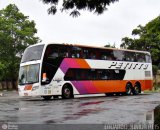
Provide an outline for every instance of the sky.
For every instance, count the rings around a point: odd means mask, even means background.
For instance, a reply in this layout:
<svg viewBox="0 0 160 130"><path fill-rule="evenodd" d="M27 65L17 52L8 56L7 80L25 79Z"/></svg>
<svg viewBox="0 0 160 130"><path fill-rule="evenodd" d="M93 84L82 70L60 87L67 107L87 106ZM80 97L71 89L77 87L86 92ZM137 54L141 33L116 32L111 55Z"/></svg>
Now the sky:
<svg viewBox="0 0 160 130"><path fill-rule="evenodd" d="M139 25L143 25L143 26L153 19L160 15L160 0L119 0L119 2L116 2L107 7L109 9L101 15L97 15L87 11L81 11L81 15L77 18L72 18L74 17L69 16L69 12L62 12L58 11L56 15L48 15L47 10L50 6L45 4L40 0L0 0L0 10L4 8L9 4L16 4L19 9L24 15L29 16L29 20L34 20L36 24L36 27L38 31L36 35L42 40L42 43L62 43L77 44L97 46L104 46L110 43L111 45L115 44L118 48L121 43L121 39L126 36L131 37L131 33L133 29L135 29Z"/></svg>

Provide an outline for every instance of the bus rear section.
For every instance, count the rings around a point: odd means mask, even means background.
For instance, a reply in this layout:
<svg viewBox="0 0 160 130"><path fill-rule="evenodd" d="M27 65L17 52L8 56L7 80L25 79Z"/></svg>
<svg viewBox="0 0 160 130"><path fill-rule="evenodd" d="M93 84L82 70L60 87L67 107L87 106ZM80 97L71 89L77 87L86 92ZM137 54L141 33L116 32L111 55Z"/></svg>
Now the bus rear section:
<svg viewBox="0 0 160 130"><path fill-rule="evenodd" d="M145 90L151 90L152 88L152 67L151 63L139 63L120 61L115 61L95 60L89 60L77 59L65 58L60 67L62 72L64 73L64 80L66 81L70 81L72 85L81 94L85 94L108 93L125 93L129 95L132 94L138 94Z"/></svg>

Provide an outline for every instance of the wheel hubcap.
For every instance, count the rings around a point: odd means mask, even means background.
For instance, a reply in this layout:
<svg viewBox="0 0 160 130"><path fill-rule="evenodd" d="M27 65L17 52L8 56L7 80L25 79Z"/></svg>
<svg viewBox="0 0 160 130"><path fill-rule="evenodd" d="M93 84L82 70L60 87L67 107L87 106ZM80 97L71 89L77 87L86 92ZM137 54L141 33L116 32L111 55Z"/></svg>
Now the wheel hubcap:
<svg viewBox="0 0 160 130"><path fill-rule="evenodd" d="M139 93L139 87L137 86L135 86L135 92L138 93Z"/></svg>
<svg viewBox="0 0 160 130"><path fill-rule="evenodd" d="M69 98L71 93L69 89L67 87L65 90L64 88L64 93L67 98Z"/></svg>
<svg viewBox="0 0 160 130"><path fill-rule="evenodd" d="M127 92L125 93L130 94L131 94L131 90L132 92L130 85L127 85L127 90L126 88Z"/></svg>

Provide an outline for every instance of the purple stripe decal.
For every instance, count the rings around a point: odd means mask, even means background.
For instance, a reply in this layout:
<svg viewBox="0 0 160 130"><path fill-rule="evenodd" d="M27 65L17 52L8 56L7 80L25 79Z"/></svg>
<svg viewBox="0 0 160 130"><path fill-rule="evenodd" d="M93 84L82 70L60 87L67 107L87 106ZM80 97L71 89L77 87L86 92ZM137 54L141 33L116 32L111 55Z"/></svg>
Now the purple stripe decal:
<svg viewBox="0 0 160 130"><path fill-rule="evenodd" d="M72 81L72 83L76 88L80 94L85 94L89 93L86 88L84 84L80 81Z"/></svg>

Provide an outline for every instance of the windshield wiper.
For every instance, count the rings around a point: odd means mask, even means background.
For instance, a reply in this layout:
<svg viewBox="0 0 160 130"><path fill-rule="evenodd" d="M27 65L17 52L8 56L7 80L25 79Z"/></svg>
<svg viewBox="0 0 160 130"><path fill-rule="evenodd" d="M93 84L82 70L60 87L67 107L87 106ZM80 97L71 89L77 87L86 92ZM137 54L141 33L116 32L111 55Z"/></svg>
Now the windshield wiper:
<svg viewBox="0 0 160 130"><path fill-rule="evenodd" d="M31 59L26 61L20 62L22 63L32 61L36 61L40 59Z"/></svg>
<svg viewBox="0 0 160 130"><path fill-rule="evenodd" d="M28 60L30 61L39 60L37 59L30 59L32 60Z"/></svg>

